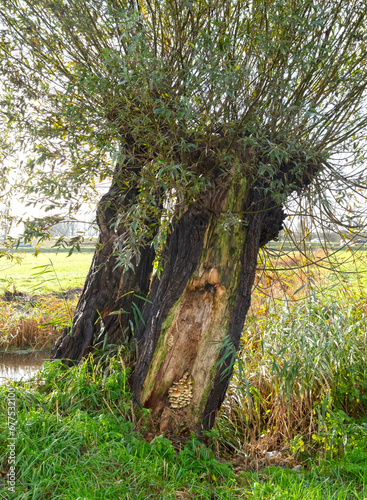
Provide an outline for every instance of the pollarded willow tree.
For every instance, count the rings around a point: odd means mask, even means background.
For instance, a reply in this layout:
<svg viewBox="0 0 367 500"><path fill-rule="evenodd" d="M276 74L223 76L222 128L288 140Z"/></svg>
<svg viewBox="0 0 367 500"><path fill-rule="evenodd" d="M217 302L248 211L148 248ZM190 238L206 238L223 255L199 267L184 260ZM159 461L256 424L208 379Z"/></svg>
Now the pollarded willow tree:
<svg viewBox="0 0 367 500"><path fill-rule="evenodd" d="M289 197L311 191L318 179L344 180L337 162L348 163L348 182L364 154L367 36L366 32L367 6L364 0L296 0L290 1L192 0L1 0L2 125L17 142L28 161L16 165L17 177L11 177L15 189L22 190L24 199L61 212L57 220L77 210L81 202L93 198L100 180L111 179L110 189L98 203L99 240L70 331L65 331L53 349L53 356L69 362L80 361L99 342L133 344L137 352L131 379L134 396L172 429L177 425L194 430L211 427L225 394L250 301L259 249L278 235L285 217L283 207ZM25 238L44 236L53 217L27 222ZM352 181L365 188L362 175Z"/></svg>

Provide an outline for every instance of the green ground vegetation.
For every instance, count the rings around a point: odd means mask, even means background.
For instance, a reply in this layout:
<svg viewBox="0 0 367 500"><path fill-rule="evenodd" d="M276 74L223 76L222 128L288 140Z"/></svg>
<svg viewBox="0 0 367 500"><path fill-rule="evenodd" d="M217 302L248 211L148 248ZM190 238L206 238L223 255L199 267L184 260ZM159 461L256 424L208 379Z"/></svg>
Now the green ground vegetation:
<svg viewBox="0 0 367 500"><path fill-rule="evenodd" d="M238 498L255 499L364 499L367 495L367 423L354 421L348 424L346 440L334 442L333 450L326 449L325 454L298 460L298 467L285 456L294 453L294 449L284 454L283 462L274 465L238 454L236 458L218 459L217 440L219 436L218 429L210 433L205 444L194 436L184 443L149 434L147 412L134 405L127 387L128 370L123 363L121 351L107 351L81 365L66 370L57 362L48 363L34 381L14 384L16 399L16 484L14 492L6 490L9 465L6 451L0 455L1 486L9 499L134 499L233 499ZM9 442L9 432L6 419L2 419L0 425L0 447L5 451ZM3 414L7 412L9 386L0 386L0 407ZM298 439L298 449L303 447Z"/></svg>
<svg viewBox="0 0 367 500"><path fill-rule="evenodd" d="M255 294L255 302L261 296L283 301L292 297L297 300L303 297L313 290L324 297L337 298L349 297L353 294L364 295L364 289L367 284L367 246L344 247L328 245L323 247L301 247L281 251L279 247L274 249L273 245L269 246L261 256L259 268L262 276L268 278L268 288L271 293ZM274 285L278 281L278 293L274 293Z"/></svg>
<svg viewBox="0 0 367 500"><path fill-rule="evenodd" d="M311 266L303 254L286 254L280 263L267 256L269 271L258 275L252 308L245 326L241 351L237 359L231 386L214 430L198 439L194 436L185 443L178 438L170 441L150 426L149 413L134 403L127 385L129 369L124 363L127 353L109 345L81 365L66 370L57 362L48 363L33 381L14 384L17 405L16 488L14 493L6 491L9 463L6 451L0 453L1 484L10 499L107 499L111 498L134 499L211 499L215 498L278 499L367 499L367 310L364 289L365 253L340 251L337 255L317 254L322 267ZM0 450L7 450L9 432L6 419L0 419ZM0 388L0 412L6 415L9 387L3 384ZM337 267L338 272L333 274L327 261Z"/></svg>

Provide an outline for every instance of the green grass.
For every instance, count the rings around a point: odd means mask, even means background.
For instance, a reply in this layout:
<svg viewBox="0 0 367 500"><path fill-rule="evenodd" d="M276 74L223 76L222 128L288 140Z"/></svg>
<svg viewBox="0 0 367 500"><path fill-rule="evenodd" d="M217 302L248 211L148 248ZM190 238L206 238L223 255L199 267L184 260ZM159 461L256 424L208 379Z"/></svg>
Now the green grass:
<svg viewBox="0 0 367 500"><path fill-rule="evenodd" d="M131 396L128 390L128 371L124 364L125 353L116 350L102 353L99 359L65 370L56 362L46 365L38 380L16 386L17 408L17 491L4 498L25 499L194 499L285 499L336 500L367 499L367 395L366 302L364 294L366 262L363 253L342 251L332 257L339 270L338 278L323 269L319 275L311 268L302 268L302 281L297 281L289 270L284 272L291 285L285 298L277 295L274 301L258 294L259 308L255 317L246 322L243 349L229 393L215 430L209 437L213 451L193 437L178 451L168 439L158 435L152 442L145 441L137 429L147 435L147 414L138 407L131 411ZM38 286L48 292L81 286L89 268L92 253L73 254L69 259L63 253L57 254L43 253L36 259L27 254L23 263L6 269L6 260L0 274L3 283L11 277L17 290L34 293ZM0 419L0 476L4 480L8 467L5 450L9 437L5 419ZM283 449L284 462L266 469L265 451ZM222 455L241 451L249 456L238 454L239 469L217 460L218 450ZM0 413L7 414L7 388L0 385ZM307 293L294 293L304 282L308 283ZM283 466L302 464L301 473Z"/></svg>
<svg viewBox="0 0 367 500"><path fill-rule="evenodd" d="M332 249L329 245L327 249L315 248L306 248L302 253L297 249L275 253L268 249L265 251L266 257L262 256L266 269L266 274L273 277L276 275L286 282L290 279L292 281L297 278L298 284L292 288L294 293L303 283L307 289L311 288L324 295L333 296L337 294L343 300L346 295L353 293L362 293L367 283L367 246L362 250L357 247L350 249L345 249L338 246Z"/></svg>
<svg viewBox="0 0 367 500"><path fill-rule="evenodd" d="M17 413L17 489L8 498L27 499L71 499L82 498L93 499L204 498L230 499L238 497L241 491L231 467L216 461L212 452L194 438L188 441L180 452L176 452L171 442L160 435L150 442L144 441L135 429L136 425L130 409L131 397L126 388L127 372L119 354L94 364L90 362L65 371L58 362L50 363L45 367L42 377L44 385L37 387L28 384L16 387ZM0 450L6 449L8 435L5 419L0 422ZM0 409L6 411L6 387L0 387ZM7 471L6 453L1 455L0 467L3 473ZM144 419L144 413L135 407L135 416Z"/></svg>
<svg viewBox="0 0 367 500"><path fill-rule="evenodd" d="M89 361L79 366L64 370L58 361L47 364L38 379L23 385L15 383L16 405L16 485L14 493L0 489L0 497L6 491L5 498L21 500L55 499L129 499L133 500L158 499L308 499L312 500L337 499L367 499L367 425L355 425L343 450L336 449L332 460L318 459L304 461L301 472L274 466L255 472L235 472L230 464L216 459L212 450L192 436L178 451L168 439L158 436L150 442L143 439L136 428L144 429L147 413L135 407L134 417L131 411L131 396L127 389L128 370L124 366L121 350L113 353L106 353L96 362ZM6 487L6 474L9 468L6 452L0 451L0 469L2 476L2 486ZM5 418L0 423L0 450L5 450L9 436ZM0 412L7 414L7 386L0 388Z"/></svg>
<svg viewBox="0 0 367 500"><path fill-rule="evenodd" d="M87 274L92 260L93 252L87 250L80 253L73 253L69 258L67 252L61 252L57 254L49 249L43 249L37 257L29 253L18 252L15 256L21 258L12 260L0 259L0 295L4 295L5 290L12 293L16 291L27 295L21 296L14 296L12 301L10 293L7 300L0 301L0 349L12 347L17 348L31 346L37 348L53 343L63 329L70 324L76 304L76 297L71 296L66 299L62 292L83 286Z"/></svg>
<svg viewBox="0 0 367 500"><path fill-rule="evenodd" d="M69 258L66 253L61 252L57 254L47 251L43 251L36 257L27 253L19 254L22 258L20 263L10 261L3 259L0 263L0 287L12 289L13 286L19 291L33 294L38 293L45 293L55 291L60 291L60 287L64 290L82 286L90 266L93 254L92 252L73 253Z"/></svg>
<svg viewBox="0 0 367 500"><path fill-rule="evenodd" d="M283 469L279 467L270 467L256 474L248 473L243 474L243 480L248 482L248 498L267 500L299 500L303 499L316 500L363 500L367 498L367 438L363 437L355 446L350 446L343 457L331 460L322 460L319 465L311 463L300 473L290 469Z"/></svg>
<svg viewBox="0 0 367 500"><path fill-rule="evenodd" d="M365 294L365 290L367 286L367 259L366 252L357 250L355 251L345 251L338 253L332 261L338 272L336 273L329 273L327 281L324 285L331 287L332 290L339 289L340 291L339 295L343 301L343 296L350 295L352 294L362 296Z"/></svg>

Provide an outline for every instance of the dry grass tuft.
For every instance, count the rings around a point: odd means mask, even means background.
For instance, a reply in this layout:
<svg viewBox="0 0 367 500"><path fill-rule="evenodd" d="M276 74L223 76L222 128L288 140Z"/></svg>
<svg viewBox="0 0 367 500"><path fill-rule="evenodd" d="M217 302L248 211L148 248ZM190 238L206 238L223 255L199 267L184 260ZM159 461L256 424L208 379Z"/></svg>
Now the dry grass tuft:
<svg viewBox="0 0 367 500"><path fill-rule="evenodd" d="M15 348L21 348L30 347L39 349L44 347L53 343L64 328L70 324L76 305L78 296L80 289L70 290L64 294L30 295L14 291L15 292L5 291L0 300L0 348L5 349L10 347Z"/></svg>

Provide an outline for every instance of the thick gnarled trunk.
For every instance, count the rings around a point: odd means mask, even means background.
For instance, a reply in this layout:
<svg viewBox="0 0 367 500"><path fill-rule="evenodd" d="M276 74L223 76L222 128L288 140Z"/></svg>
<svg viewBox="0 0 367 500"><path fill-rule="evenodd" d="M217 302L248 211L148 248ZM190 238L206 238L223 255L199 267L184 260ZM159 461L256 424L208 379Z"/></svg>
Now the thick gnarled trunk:
<svg viewBox="0 0 367 500"><path fill-rule="evenodd" d="M232 372L233 356L239 345L244 321L250 304L259 248L277 235L282 226L284 215L281 208L277 207L246 183L245 179L238 177L229 183L219 181L201 200L191 203L181 216L173 222L163 254L163 270L160 277L156 276L150 281L154 258L153 248L148 246L141 249L139 262L135 262L134 270L122 272L114 256L114 242L122 233L117 233L110 227L116 210L113 206L115 198L113 188L101 203L99 211L100 244L95 254L75 316L71 335L66 331L53 350L53 356L72 362L81 360L93 347L103 322L108 343L120 343L126 340L129 318L127 314L115 315L111 313L121 310L130 311L133 300L140 309L143 319L135 333L138 344L138 355L133 372L132 385L135 398L144 406L152 409L152 413L160 422L161 429L170 432L200 431L211 428L224 397ZM237 222L229 224L224 215L226 212L238 218ZM126 204L134 202L134 192L123 199ZM139 299L132 292L144 297L148 295L149 302Z"/></svg>
<svg viewBox="0 0 367 500"><path fill-rule="evenodd" d="M96 344L100 345L105 339L108 344L119 344L128 340L131 334L129 322L132 314L112 314L121 311L131 313L133 301L138 308L142 309L144 302L140 297L146 297L149 291L150 277L153 267L155 252L151 246L145 246L140 249L140 255L134 257L132 262L134 269L128 269L124 273L115 256L115 245L116 239L124 235L124 227L117 231L112 226L117 210L122 207L115 205L125 203L127 207L134 202L136 193L132 190L123 197L119 196L117 187L113 186L107 194L101 199L97 212L97 220L100 231L99 242L95 251L90 269L87 276L83 290L76 309L71 330L66 329L53 348L51 354L52 358L63 359L66 365L79 361L91 351Z"/></svg>
<svg viewBox="0 0 367 500"><path fill-rule="evenodd" d="M278 218L278 225L272 223L270 233L281 228L282 214L275 216L272 211L264 209L264 202L252 203L253 195L244 180L232 181L230 189L221 188L217 190L216 195L204 203L192 205L177 223L167 243L166 258L161 279L154 278L149 297L151 303L145 306L144 313L145 326L141 334L141 350L134 377L134 392L143 405L153 410L153 414L161 418L161 431L167 427L172 431L187 429L197 432L213 425L216 413L223 401L231 374L233 354L238 348L244 322L250 303L259 249L270 234L265 220ZM222 214L226 211L239 215L237 224L224 229ZM246 221L242 221L242 214L248 212Z"/></svg>

